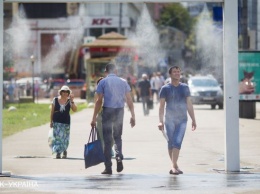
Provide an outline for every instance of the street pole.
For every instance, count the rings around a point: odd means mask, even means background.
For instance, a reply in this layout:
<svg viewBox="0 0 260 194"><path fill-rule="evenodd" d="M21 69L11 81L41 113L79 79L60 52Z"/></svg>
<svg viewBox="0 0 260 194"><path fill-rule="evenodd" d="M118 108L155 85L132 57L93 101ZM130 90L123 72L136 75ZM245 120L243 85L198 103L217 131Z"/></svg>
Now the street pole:
<svg viewBox="0 0 260 194"><path fill-rule="evenodd" d="M30 60L31 58L32 70L32 92L33 104L35 101L35 96L34 91L35 93L34 88L34 64L35 60L34 55L31 55Z"/></svg>
<svg viewBox="0 0 260 194"><path fill-rule="evenodd" d="M224 91L225 113L225 121L226 125L225 134L225 164L226 172L240 172L239 132L239 113L238 82L238 9L238 4L237 0L226 0L224 6L224 18L223 23L224 27L223 52L224 76Z"/></svg>
<svg viewBox="0 0 260 194"><path fill-rule="evenodd" d="M0 0L0 41L0 76L0 91L4 92L3 91L3 31L4 33L3 26L3 7L4 9L3 5L4 5L2 0ZM9 172L3 172L2 167L2 141L3 117L3 96L1 92L0 99L0 119L1 117L0 126L0 177L10 177L11 175L11 173Z"/></svg>
<svg viewBox="0 0 260 194"><path fill-rule="evenodd" d="M0 75L3 75L3 1L0 1L0 30L1 28L0 33L0 50L1 48L0 57L0 66L1 64L0 71ZM0 95L0 115L1 119L0 126L0 176L2 173L2 125L3 119L2 115L3 105L3 95ZM0 91L3 91L3 76L0 76Z"/></svg>
<svg viewBox="0 0 260 194"><path fill-rule="evenodd" d="M121 34L121 33L122 29L121 31L122 25L122 3L119 3L119 26L118 33Z"/></svg>

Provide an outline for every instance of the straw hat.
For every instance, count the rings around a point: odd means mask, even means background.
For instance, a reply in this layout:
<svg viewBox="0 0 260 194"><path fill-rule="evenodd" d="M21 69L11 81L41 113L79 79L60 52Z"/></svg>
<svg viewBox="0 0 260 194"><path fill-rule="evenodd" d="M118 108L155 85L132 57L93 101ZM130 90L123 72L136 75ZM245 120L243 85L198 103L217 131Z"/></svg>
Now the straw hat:
<svg viewBox="0 0 260 194"><path fill-rule="evenodd" d="M62 86L60 90L58 92L61 96L61 91L69 91L69 94L73 93L72 92L68 86L64 85L65 86Z"/></svg>

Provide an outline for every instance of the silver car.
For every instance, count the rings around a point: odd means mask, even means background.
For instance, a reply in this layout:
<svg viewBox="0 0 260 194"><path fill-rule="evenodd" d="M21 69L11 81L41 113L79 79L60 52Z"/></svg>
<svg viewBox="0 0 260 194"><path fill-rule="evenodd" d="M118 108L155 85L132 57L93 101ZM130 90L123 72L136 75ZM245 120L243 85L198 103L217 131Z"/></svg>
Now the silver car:
<svg viewBox="0 0 260 194"><path fill-rule="evenodd" d="M220 85L217 81L213 76L196 76L189 78L188 83L190 89L191 95L191 97L193 104L210 104L212 109L215 109L217 104L219 109L223 109L223 91L220 86Z"/></svg>

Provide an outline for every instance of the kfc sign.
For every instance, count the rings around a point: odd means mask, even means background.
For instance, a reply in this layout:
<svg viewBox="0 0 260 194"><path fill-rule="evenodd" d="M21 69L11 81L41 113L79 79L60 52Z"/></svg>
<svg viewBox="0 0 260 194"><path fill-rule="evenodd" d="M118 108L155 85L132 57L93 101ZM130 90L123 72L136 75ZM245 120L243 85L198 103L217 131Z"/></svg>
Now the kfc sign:
<svg viewBox="0 0 260 194"><path fill-rule="evenodd" d="M93 18L92 21L92 25L95 26L109 25L109 27L112 23L112 18Z"/></svg>
<svg viewBox="0 0 260 194"><path fill-rule="evenodd" d="M84 24L86 28L118 28L120 18L115 16L105 17L107 16L98 16L94 17L87 17L87 19ZM121 24L123 28L127 28L130 27L130 21L129 17L122 17L122 19Z"/></svg>

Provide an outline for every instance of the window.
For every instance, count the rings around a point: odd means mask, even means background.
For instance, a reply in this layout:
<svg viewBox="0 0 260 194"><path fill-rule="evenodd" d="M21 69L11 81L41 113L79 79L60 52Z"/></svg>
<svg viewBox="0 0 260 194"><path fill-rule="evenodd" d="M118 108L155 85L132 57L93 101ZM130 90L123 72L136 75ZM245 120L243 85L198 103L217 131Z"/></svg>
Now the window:
<svg viewBox="0 0 260 194"><path fill-rule="evenodd" d="M93 36L98 37L102 35L102 28L93 28L91 29L90 30L90 36Z"/></svg>
<svg viewBox="0 0 260 194"><path fill-rule="evenodd" d="M89 3L91 4L87 4L87 14L91 16L99 16L104 15L104 8L103 3Z"/></svg>
<svg viewBox="0 0 260 194"><path fill-rule="evenodd" d="M20 3L19 5L19 9L23 8L26 14L26 18L54 18L67 17L67 4L65 3Z"/></svg>
<svg viewBox="0 0 260 194"><path fill-rule="evenodd" d="M105 28L105 33L113 32L117 32L119 30L116 28Z"/></svg>
<svg viewBox="0 0 260 194"><path fill-rule="evenodd" d="M110 15L110 16L114 15L118 16L119 14L119 10L120 12L119 8L119 4L117 3L106 3L105 6L105 15Z"/></svg>

